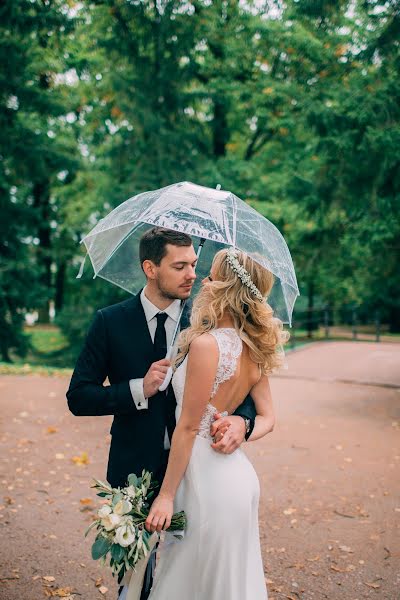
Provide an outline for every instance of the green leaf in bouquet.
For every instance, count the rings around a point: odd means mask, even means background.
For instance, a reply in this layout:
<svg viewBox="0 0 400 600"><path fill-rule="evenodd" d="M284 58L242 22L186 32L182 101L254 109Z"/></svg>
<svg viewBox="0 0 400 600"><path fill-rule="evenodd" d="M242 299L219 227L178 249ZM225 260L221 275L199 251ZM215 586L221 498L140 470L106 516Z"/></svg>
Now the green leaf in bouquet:
<svg viewBox="0 0 400 600"><path fill-rule="evenodd" d="M137 487L138 483L138 477L133 473L132 473L128 475L128 484L133 486L136 487Z"/></svg>
<svg viewBox="0 0 400 600"><path fill-rule="evenodd" d="M100 480L94 478L93 481L96 483L90 487L97 488L101 488L110 492L111 494L112 489L110 485L107 483Z"/></svg>
<svg viewBox="0 0 400 600"><path fill-rule="evenodd" d="M84 537L87 537L88 534L94 527L99 525L100 521L101 520L96 520L91 523L91 524L87 529L84 535Z"/></svg>
<svg viewBox="0 0 400 600"><path fill-rule="evenodd" d="M115 493L112 500L112 506L114 507L117 503L123 499L123 494L121 493Z"/></svg>
<svg viewBox="0 0 400 600"><path fill-rule="evenodd" d="M106 555L110 549L112 545L110 541L102 536L97 538L92 546L92 557L94 560L98 560Z"/></svg>
<svg viewBox="0 0 400 600"><path fill-rule="evenodd" d="M106 497L110 495L109 493L105 492L101 492L97 493L97 496L102 497Z"/></svg>
<svg viewBox="0 0 400 600"><path fill-rule="evenodd" d="M123 559L125 555L125 551L123 547L118 544L113 544L111 547L111 555L114 560L116 563L120 563Z"/></svg>
<svg viewBox="0 0 400 600"><path fill-rule="evenodd" d="M149 541L149 540L151 536L151 532L150 534L147 530L143 530L142 538L143 540L144 545L148 551L150 550Z"/></svg>

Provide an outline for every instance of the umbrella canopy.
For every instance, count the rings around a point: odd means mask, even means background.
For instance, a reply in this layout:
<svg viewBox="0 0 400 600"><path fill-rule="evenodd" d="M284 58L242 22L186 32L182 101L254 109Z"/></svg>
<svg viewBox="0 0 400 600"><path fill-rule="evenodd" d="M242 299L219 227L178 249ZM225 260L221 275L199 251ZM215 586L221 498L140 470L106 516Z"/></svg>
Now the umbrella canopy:
<svg viewBox="0 0 400 600"><path fill-rule="evenodd" d="M294 304L299 292L292 259L284 238L273 224L231 192L204 187L188 182L181 182L160 189L139 194L123 202L97 224L83 240L92 263L95 275L103 278L133 294L138 292L146 282L139 263L139 243L141 235L152 226L159 226L186 233L192 237L195 247L201 238L206 240L200 262L197 268L197 283L208 273L214 255L221 248L229 246L245 252L262 266L274 274L275 282L268 302L282 321L290 324Z"/></svg>

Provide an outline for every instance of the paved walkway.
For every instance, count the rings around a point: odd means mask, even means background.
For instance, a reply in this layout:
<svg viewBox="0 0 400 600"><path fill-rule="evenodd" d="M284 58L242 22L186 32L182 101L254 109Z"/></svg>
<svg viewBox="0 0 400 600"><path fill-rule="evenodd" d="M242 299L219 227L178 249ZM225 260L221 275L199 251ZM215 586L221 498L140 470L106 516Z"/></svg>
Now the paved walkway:
<svg viewBox="0 0 400 600"><path fill-rule="evenodd" d="M400 517L399 439L400 423L400 344L330 342L317 344L288 355L289 369L271 379L278 424L271 435L245 447L260 477L262 493L260 512L261 536L269 600L299 599L360 600L366 598L393 600L399 599L400 573L399 521ZM109 440L110 417L76 418L69 413L65 402L66 378L2 376L0 380L0 479L1 483L0 514L0 600L37 600L47 597L67 597L84 600L115 599L116 585L107 570L90 559L91 539L84 540L83 533L92 518L96 499L89 487L91 478L104 476Z"/></svg>

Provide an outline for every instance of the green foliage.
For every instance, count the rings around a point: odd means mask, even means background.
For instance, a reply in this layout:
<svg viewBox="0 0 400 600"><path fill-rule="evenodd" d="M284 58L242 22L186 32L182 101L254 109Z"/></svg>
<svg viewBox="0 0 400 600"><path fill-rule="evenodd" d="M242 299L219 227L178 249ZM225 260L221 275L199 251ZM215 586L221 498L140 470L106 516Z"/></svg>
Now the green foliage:
<svg viewBox="0 0 400 600"><path fill-rule="evenodd" d="M213 187L219 183L243 198L276 224L287 240L294 259L302 295L298 306L362 304L368 314L378 309L393 331L400 331L399 247L400 99L399 56L400 18L396 2L372 0L290 0L285 3L227 2L199 0L184 2L176 0L125 2L113 0L86 2L7 0L0 8L1 25L0 58L2 62L0 108L0 348L4 361L29 349L22 327L25 311L36 307L45 319L50 299L55 303L58 321L70 345L70 361L75 357L96 309L127 297L104 281L76 280L80 239L105 213L135 193L185 179Z"/></svg>
<svg viewBox="0 0 400 600"><path fill-rule="evenodd" d="M92 550L91 551L93 560L97 560L105 556L109 552L112 546L111 542L106 538L99 535L96 539L92 546Z"/></svg>

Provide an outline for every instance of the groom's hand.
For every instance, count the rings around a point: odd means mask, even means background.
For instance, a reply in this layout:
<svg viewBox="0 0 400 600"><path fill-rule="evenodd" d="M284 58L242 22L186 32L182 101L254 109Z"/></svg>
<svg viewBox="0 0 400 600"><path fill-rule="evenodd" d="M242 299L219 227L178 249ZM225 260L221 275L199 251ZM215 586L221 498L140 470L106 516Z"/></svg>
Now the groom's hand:
<svg viewBox="0 0 400 600"><path fill-rule="evenodd" d="M210 432L215 441L211 446L216 451L226 454L230 454L236 450L241 445L245 438L246 429L244 420L242 417L233 415L225 417L221 417L220 413L216 413L214 417L215 421L211 426Z"/></svg>
<svg viewBox="0 0 400 600"><path fill-rule="evenodd" d="M154 396L158 391L160 386L163 382L167 373L168 369L171 364L169 360L163 359L156 362L153 362L143 380L143 389L144 397L147 398Z"/></svg>

